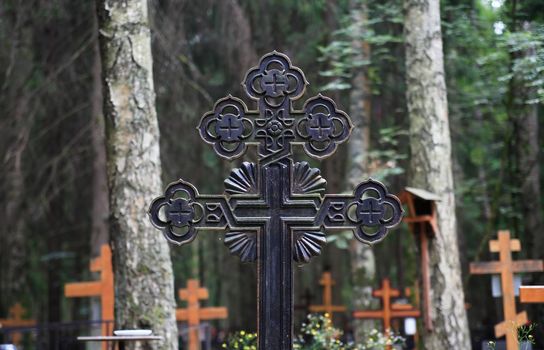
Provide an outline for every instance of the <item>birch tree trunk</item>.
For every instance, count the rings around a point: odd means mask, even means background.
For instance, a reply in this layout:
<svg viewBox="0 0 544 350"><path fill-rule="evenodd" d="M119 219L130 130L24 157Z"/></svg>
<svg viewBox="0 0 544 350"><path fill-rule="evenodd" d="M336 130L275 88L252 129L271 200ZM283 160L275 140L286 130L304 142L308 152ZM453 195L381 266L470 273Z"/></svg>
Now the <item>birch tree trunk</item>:
<svg viewBox="0 0 544 350"><path fill-rule="evenodd" d="M425 349L471 349L461 274L456 226L455 205L452 173L451 144L448 116L447 96L445 83L439 0L404 0L405 20L404 24L406 57L407 104L410 120L411 169L411 186L422 188L438 194L441 198L437 203L439 233L429 244L431 288L431 317L435 330L424 334Z"/></svg>
<svg viewBox="0 0 544 350"><path fill-rule="evenodd" d="M106 119L107 165L110 200L110 229L113 246L113 262L115 277L115 320L117 328L152 328L154 333L164 337L164 341L132 345L130 349L177 349L177 335L174 311L175 309L172 267L167 242L158 231L152 228L146 214L149 203L162 189L160 176L161 171L158 122L156 117L147 0L98 0L99 30L104 83L104 114Z"/></svg>
<svg viewBox="0 0 544 350"><path fill-rule="evenodd" d="M370 129L371 97L370 87L366 67L362 66L355 69L352 81L352 88L350 94L350 114L355 127L348 143L347 170L347 179L348 191L352 191L359 183L368 177L368 153L370 142ZM351 270L353 285L353 296L352 303L354 308L358 310L370 309L372 301L372 285L376 274L375 257L372 248L353 239L350 244ZM370 46L362 40L363 33L367 16L367 10L366 1L351 0L350 5L354 31L352 45L354 52L354 60L360 62L368 60L370 55ZM372 328L373 322L362 320L354 320L354 335L356 340L361 340L365 332Z"/></svg>

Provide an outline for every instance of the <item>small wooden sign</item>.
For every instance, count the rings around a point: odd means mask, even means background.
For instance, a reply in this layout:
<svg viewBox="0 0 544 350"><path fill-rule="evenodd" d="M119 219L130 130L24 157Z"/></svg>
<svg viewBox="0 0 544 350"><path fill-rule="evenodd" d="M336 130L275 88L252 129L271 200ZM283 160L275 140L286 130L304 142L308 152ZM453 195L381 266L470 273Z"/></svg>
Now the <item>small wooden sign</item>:
<svg viewBox="0 0 544 350"><path fill-rule="evenodd" d="M521 286L520 289L520 301L523 303L544 303L544 286Z"/></svg>
<svg viewBox="0 0 544 350"><path fill-rule="evenodd" d="M24 319L23 316L25 315L26 311L20 303L15 303L9 310L9 318L5 319L0 319L0 328L17 327L31 327L36 325L36 321L32 319ZM20 344L23 335L19 332L12 332L11 341L14 345Z"/></svg>
<svg viewBox="0 0 544 350"><path fill-rule="evenodd" d="M90 271L100 273L100 280L96 281L71 283L65 284L64 296L69 298L80 297L100 297L101 305L101 317L103 321L114 321L114 278L112 268L111 249L108 244L101 245L101 252L100 256L92 260L90 264ZM102 323L102 336L108 336L108 324Z"/></svg>
<svg viewBox="0 0 544 350"><path fill-rule="evenodd" d="M342 313L346 312L346 307L342 305L333 305L333 287L336 283L332 277L332 274L329 272L323 272L320 284L323 288L322 305L310 305L309 310L315 313L324 313L331 321L334 313Z"/></svg>
<svg viewBox="0 0 544 350"><path fill-rule="evenodd" d="M483 262L474 262L470 264L470 274L500 274L501 278L501 284L503 305L504 321L495 326L495 336L498 337L506 336L507 350L518 350L517 331L511 328L517 326L527 323L527 314L525 311L518 314L516 310L516 305L514 285L514 273L529 272L538 272L544 270L543 262L540 260L524 260L512 261L512 252L517 252L521 250L521 242L517 239L510 239L510 231L498 231L498 240L493 240L489 242L489 250L493 253L499 253L499 261Z"/></svg>
<svg viewBox="0 0 544 350"><path fill-rule="evenodd" d="M183 309L180 308L176 309L176 321L187 321L189 328L189 350L198 350L200 347L199 330L200 322L204 320L225 319L228 317L228 311L226 307L209 307L201 308L199 300L205 300L209 298L209 293L207 288L200 287L198 279L189 279L187 283L187 288L179 290L179 298L187 302L187 308Z"/></svg>

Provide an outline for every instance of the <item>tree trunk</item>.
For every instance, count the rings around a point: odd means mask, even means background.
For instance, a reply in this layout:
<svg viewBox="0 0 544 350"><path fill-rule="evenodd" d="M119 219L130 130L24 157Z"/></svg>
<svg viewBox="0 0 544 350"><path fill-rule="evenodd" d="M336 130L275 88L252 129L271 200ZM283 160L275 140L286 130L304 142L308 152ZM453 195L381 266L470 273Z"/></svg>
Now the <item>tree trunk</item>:
<svg viewBox="0 0 544 350"><path fill-rule="evenodd" d="M461 274L456 226L455 205L452 173L451 146L445 81L439 4L438 0L404 0L405 18L404 27L405 33L407 104L410 120L411 172L411 185L431 191L440 196L441 200L436 203L437 208L439 232L429 245L431 284L431 317L435 330L424 334L424 343L426 349L471 349Z"/></svg>
<svg viewBox="0 0 544 350"><path fill-rule="evenodd" d="M106 120L107 160L108 181L110 197L110 225L113 247L113 262L115 277L115 320L117 328L152 328L154 333L164 337L164 341L145 343L138 347L131 345L131 349L177 349L177 338L172 267L167 242L158 231L152 228L146 214L148 206L154 197L162 192L159 146L159 131L155 108L151 49L147 0L98 0L99 27L104 87L104 113Z"/></svg>
<svg viewBox="0 0 544 350"><path fill-rule="evenodd" d="M370 142L371 94L368 76L366 67L357 67L354 72L352 79L352 88L350 94L350 115L355 126L348 144L347 169L347 190L351 191L362 181L368 177L368 153ZM355 240L350 243L351 269L353 284L353 307L358 310L369 309L372 299L372 284L375 279L376 269L374 252L370 246L362 244ZM367 14L366 1L352 0L350 4L354 34L352 45L354 52L353 60L361 62L368 60L370 55L370 48L368 43L363 42L361 38L364 30ZM362 320L354 320L354 335L357 340L363 339L364 333L369 331L374 323Z"/></svg>

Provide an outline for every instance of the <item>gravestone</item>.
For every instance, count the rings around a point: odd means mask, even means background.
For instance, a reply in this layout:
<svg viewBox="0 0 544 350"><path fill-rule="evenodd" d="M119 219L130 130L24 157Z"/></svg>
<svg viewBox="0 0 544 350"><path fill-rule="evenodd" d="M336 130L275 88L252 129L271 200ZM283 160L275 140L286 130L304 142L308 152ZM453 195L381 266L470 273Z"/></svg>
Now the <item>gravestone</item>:
<svg viewBox="0 0 544 350"><path fill-rule="evenodd" d="M213 109L202 117L198 129L203 140L212 146L219 156L229 160L241 157L249 146L258 146L258 161L254 163L246 162L234 169L225 181L225 193L218 195L201 195L193 185L182 180L170 184L163 195L152 202L149 210L150 218L154 226L160 229L170 242L181 245L192 241L200 229L226 231L224 242L233 254L237 255L245 262L258 262L258 343L261 350L292 350L293 318L293 265L308 263L312 257L319 255L326 240L324 230L352 230L356 239L369 245L383 240L389 231L401 221L403 211L399 199L388 192L384 184L371 179L358 185L352 194L324 194L326 182L318 170L305 161L295 162L292 158L292 145L301 145L308 155L316 159L323 159L333 154L339 145L347 140L351 132L352 124L347 114L337 108L332 99L319 95L308 99L301 109L296 109L292 102L303 96L307 82L302 71L293 65L286 55L274 51L262 57L258 66L248 70L243 85L248 96L257 103L257 110L249 109L241 99L229 95L217 101Z"/></svg>

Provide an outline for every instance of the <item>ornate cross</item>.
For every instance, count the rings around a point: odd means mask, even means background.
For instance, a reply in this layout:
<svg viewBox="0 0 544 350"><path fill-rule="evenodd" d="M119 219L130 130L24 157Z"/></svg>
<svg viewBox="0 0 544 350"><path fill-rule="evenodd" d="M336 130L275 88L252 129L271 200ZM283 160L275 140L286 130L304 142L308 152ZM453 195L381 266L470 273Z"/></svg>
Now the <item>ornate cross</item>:
<svg viewBox="0 0 544 350"><path fill-rule="evenodd" d="M339 305L333 305L333 297L332 288L335 283L330 272L323 272L322 277L319 284L323 286L323 293L322 297L323 301L322 305L310 305L309 311L314 312L322 312L326 313L327 317L332 320L333 316L333 313L342 312L346 312L346 307Z"/></svg>
<svg viewBox="0 0 544 350"><path fill-rule="evenodd" d="M189 327L189 350L198 350L200 347L199 328L201 320L224 319L228 317L228 310L224 307L211 307L201 308L200 305L199 300L205 300L209 298L209 294L208 289L200 287L198 279L190 279L187 283L187 289L179 289L179 298L187 302L187 309L176 309L176 321L186 321Z"/></svg>
<svg viewBox="0 0 544 350"><path fill-rule="evenodd" d="M69 298L76 297L91 297L96 296L100 297L101 305L101 317L103 321L114 321L114 278L112 268L111 249L108 244L101 245L101 252L100 256L90 261L90 272L100 272L100 281L67 283L64 291L65 297ZM109 327L107 323L102 323L102 335L107 337ZM104 343L103 349L106 344Z"/></svg>
<svg viewBox="0 0 544 350"><path fill-rule="evenodd" d="M498 337L506 336L507 350L513 350L518 349L517 332L517 327L526 323L528 319L525 311L518 314L516 311L516 304L514 286L514 273L543 271L544 268L542 260L524 260L512 261L512 252L517 252L521 250L521 245L519 239L510 239L510 231L499 231L498 236L498 240L491 240L489 243L489 250L493 253L499 253L499 261L485 262L475 262L470 264L470 274L501 274L501 282L503 305L504 321L495 326L495 336Z"/></svg>
<svg viewBox="0 0 544 350"><path fill-rule="evenodd" d="M326 184L319 171L306 162L294 162L292 158L292 145L301 145L309 156L320 159L330 156L350 135L352 124L347 114L337 108L332 100L321 95L308 99L301 110L294 108L293 102L303 95L307 82L302 71L292 65L287 56L274 51L262 57L258 66L249 70L242 85L250 98L257 101L258 110L249 110L243 101L230 95L216 102L213 110L203 116L198 127L202 139L212 146L219 156L231 160L243 155L248 145L258 146L258 163L243 162L240 168L234 168L225 182L225 195L200 195L194 186L180 179L167 187L165 195L152 201L149 212L153 225L161 230L169 241L180 245L191 242L196 236L198 230L227 230L224 242L233 254L237 255L245 262L257 261L258 266L258 328L259 348L263 350L286 350L292 348L293 306L293 262L301 264L320 254L322 245L326 242L324 230L352 230L357 239L368 244L379 242L385 237L389 230L400 222L403 212L399 200L388 192L382 183L372 180L364 181L350 194L323 194ZM190 214L172 215L172 208L190 208ZM369 216L363 213L369 206L377 213Z"/></svg>
<svg viewBox="0 0 544 350"><path fill-rule="evenodd" d="M392 299L400 297L400 291L392 288L389 279L383 279L381 288L373 291L371 295L382 300L382 310L358 310L353 312L353 317L360 319L382 319L384 332L389 332L391 329L391 320L397 318L411 318L420 316L420 311L411 305L407 304L394 303Z"/></svg>
<svg viewBox="0 0 544 350"><path fill-rule="evenodd" d="M16 303L16 304L9 308L9 318L5 319L0 319L0 328L17 327L31 327L36 325L36 321L32 319L22 319L26 311L20 303ZM12 332L11 341L16 346L21 342L22 338L22 334L19 332Z"/></svg>

